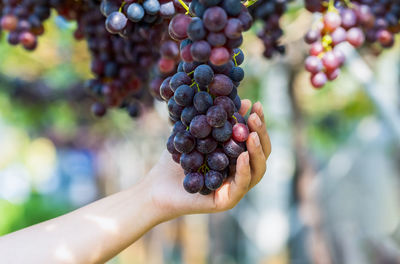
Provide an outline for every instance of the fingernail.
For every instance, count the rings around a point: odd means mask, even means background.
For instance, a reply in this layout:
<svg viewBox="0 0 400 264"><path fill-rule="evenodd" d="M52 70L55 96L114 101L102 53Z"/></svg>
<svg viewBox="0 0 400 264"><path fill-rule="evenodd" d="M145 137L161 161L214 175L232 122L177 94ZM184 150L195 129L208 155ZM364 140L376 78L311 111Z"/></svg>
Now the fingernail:
<svg viewBox="0 0 400 264"><path fill-rule="evenodd" d="M245 153L244 151L244 156L243 161L247 164L249 164L249 155L247 151Z"/></svg>
<svg viewBox="0 0 400 264"><path fill-rule="evenodd" d="M260 127L261 125L262 127L262 123L259 117L255 112L254 114L254 118L253 116L256 126Z"/></svg>
<svg viewBox="0 0 400 264"><path fill-rule="evenodd" d="M255 132L250 133L252 134L252 138L254 143L256 147L259 147L260 145L260 140L257 133Z"/></svg>

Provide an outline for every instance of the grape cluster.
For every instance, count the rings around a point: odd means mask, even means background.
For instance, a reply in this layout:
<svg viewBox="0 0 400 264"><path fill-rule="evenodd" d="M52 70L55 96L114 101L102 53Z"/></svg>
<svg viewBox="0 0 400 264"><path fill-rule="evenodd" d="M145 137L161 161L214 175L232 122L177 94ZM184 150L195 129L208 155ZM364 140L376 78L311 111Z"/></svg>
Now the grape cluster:
<svg viewBox="0 0 400 264"><path fill-rule="evenodd" d="M287 4L293 0L258 0L255 4L249 7L249 11L255 20L259 20L263 22L263 28L259 31L257 35L262 41L264 45L265 49L263 55L267 58L272 58L276 54L285 54L285 46L280 44L279 40L283 35L283 31L280 24L280 19L287 9Z"/></svg>
<svg viewBox="0 0 400 264"><path fill-rule="evenodd" d="M145 26L162 23L163 19L170 19L180 10L179 7L180 4L176 1L164 1L160 2L157 0L146 0L142 1L126 0L102 0L100 8L102 13L106 18L105 25L108 31L113 34L122 33L133 24L138 24ZM178 8L175 6L178 5Z"/></svg>
<svg viewBox="0 0 400 264"><path fill-rule="evenodd" d="M239 0L193 0L188 11L195 17L179 14L172 19L169 26L169 33L176 40L180 41L180 54L182 60L179 64L177 72L163 81L160 87L160 97L167 102L170 120L174 123L172 133L167 142L167 149L172 155L173 160L181 165L185 173L183 185L186 191L190 193L199 193L206 195L219 188L230 173L230 168L235 165L238 157L246 148L245 142L249 136L249 132L245 119L238 112L241 106L241 100L237 93L237 89L244 77L244 71L240 66L245 58L243 52L238 48L242 42L242 32L250 28L252 21L251 16Z"/></svg>
<svg viewBox="0 0 400 264"><path fill-rule="evenodd" d="M12 0L8 1L2 1L3 6L0 23L2 29L8 32L8 42L12 45L16 45L20 44L27 50L32 50L36 48L37 44L37 37L44 33L43 21L49 18L50 14L50 5L49 1L43 0L36 1L30 0Z"/></svg>
<svg viewBox="0 0 400 264"><path fill-rule="evenodd" d="M340 73L340 68L345 61L344 55L338 47L341 43L346 42L357 48L361 47L364 43L373 44L378 44L384 48L392 47L394 43L394 34L400 32L400 1L377 1L361 0L350 2L332 1L328 3L327 1L313 1L307 0L306 7L313 12L323 12L323 18L315 24L313 29L308 32L305 37L305 42L311 45L309 56L305 62L305 69L311 73L311 83L316 88L321 88L329 81L336 79Z"/></svg>

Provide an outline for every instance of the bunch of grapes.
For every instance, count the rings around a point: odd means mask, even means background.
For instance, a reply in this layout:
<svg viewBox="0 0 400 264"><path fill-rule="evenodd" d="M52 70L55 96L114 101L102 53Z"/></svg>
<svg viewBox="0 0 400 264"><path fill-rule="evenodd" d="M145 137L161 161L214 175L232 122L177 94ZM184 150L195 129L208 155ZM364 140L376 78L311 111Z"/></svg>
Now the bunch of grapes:
<svg viewBox="0 0 400 264"><path fill-rule="evenodd" d="M171 0L159 2L158 0L146 0L142 1L126 0L102 0L100 8L102 13L106 18L105 25L108 31L114 34L121 33L132 24L139 24L143 26L147 26L162 23L163 20L172 18L180 10L175 6L180 4Z"/></svg>
<svg viewBox="0 0 400 264"><path fill-rule="evenodd" d="M37 37L44 33L43 22L50 17L50 5L49 1L43 0L36 1L30 0L11 0L9 1L2 1L3 6L0 23L2 29L8 32L8 42L12 45L16 45L20 44L27 50L32 50L36 48L37 44Z"/></svg>
<svg viewBox="0 0 400 264"><path fill-rule="evenodd" d="M243 62L244 58L243 52L238 48L242 42L242 32L250 28L252 20L247 10L239 0L194 0L190 5L190 12L194 17L179 14L172 19L169 26L169 33L175 39L181 41L180 46L181 61L177 72L163 81L160 88L160 97L168 103L169 116L174 125L172 133L167 143L167 148L176 163L180 163L186 175L183 184L186 191L190 193L199 193L206 195L219 188L230 173L230 167L234 166L239 155L246 150L245 142L248 138L249 132L245 119L238 112L241 106L241 101L237 93L237 89L244 77L244 71L239 65Z"/></svg>
<svg viewBox="0 0 400 264"><path fill-rule="evenodd" d="M259 0L253 5L249 7L249 10L254 19L263 21L263 28L259 31L257 35L262 41L264 45L265 49L263 55L267 58L272 58L276 54L284 54L285 50L285 46L280 44L279 40L283 35L283 31L280 25L280 19L287 9L287 4L293 0Z"/></svg>
<svg viewBox="0 0 400 264"><path fill-rule="evenodd" d="M305 41L311 45L309 56L305 62L305 69L311 73L311 83L316 88L321 88L329 81L336 79L340 73L340 67L345 63L345 58L339 47L341 43L346 42L357 48L361 47L364 43L373 44L379 43L380 47L387 48L392 47L394 43L394 34L400 32L400 1L377 1L359 0L354 2L346 1L310 1L306 1L306 7L313 12L323 12L323 18L315 24L313 29L308 32L305 37Z"/></svg>

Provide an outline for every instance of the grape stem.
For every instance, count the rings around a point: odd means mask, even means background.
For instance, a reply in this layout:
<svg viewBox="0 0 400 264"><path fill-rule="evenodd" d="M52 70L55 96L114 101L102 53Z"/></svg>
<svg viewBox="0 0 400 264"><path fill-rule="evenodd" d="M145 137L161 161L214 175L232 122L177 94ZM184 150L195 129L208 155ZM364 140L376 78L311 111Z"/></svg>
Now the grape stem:
<svg viewBox="0 0 400 264"><path fill-rule="evenodd" d="M236 68L238 65L237 61L236 60L236 56L237 56L241 53L239 52L235 53L233 56L233 58L235 65Z"/></svg>
<svg viewBox="0 0 400 264"><path fill-rule="evenodd" d="M248 8L249 7L257 2L259 0L247 0L244 4L244 6Z"/></svg>
<svg viewBox="0 0 400 264"><path fill-rule="evenodd" d="M178 0L179 2L186 11L186 14L190 14L189 9L189 8L183 0Z"/></svg>
<svg viewBox="0 0 400 264"><path fill-rule="evenodd" d="M127 2L123 1L119 9L119 12L122 12L122 10L126 3Z"/></svg>

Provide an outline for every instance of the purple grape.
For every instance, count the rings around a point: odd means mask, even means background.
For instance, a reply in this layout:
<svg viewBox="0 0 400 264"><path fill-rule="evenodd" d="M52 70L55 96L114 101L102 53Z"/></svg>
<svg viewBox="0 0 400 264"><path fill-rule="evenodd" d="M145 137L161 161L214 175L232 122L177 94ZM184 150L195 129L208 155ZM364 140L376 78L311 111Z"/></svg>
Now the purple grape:
<svg viewBox="0 0 400 264"><path fill-rule="evenodd" d="M207 117L204 115L198 115L193 118L190 124L190 133L196 138L204 138L208 136L211 132L212 128L211 127L207 122Z"/></svg>
<svg viewBox="0 0 400 264"><path fill-rule="evenodd" d="M185 190L190 193L196 193L202 190L204 186L204 175L198 172L192 172L187 174L186 175L184 179L183 184Z"/></svg>

